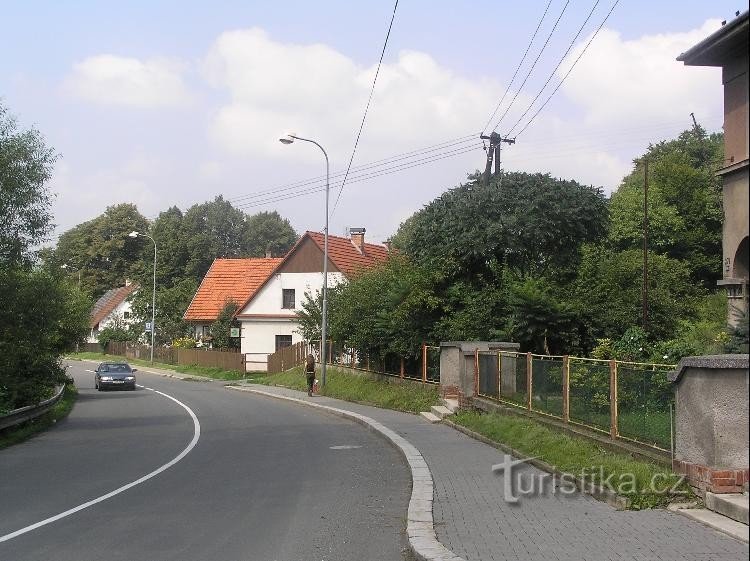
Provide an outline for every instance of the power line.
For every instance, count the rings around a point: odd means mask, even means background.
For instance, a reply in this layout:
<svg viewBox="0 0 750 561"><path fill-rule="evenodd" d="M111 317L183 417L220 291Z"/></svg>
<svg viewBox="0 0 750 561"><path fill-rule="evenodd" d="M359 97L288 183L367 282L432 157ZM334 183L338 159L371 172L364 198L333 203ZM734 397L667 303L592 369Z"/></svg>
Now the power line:
<svg viewBox="0 0 750 561"><path fill-rule="evenodd" d="M571 0L567 0L545 42L520 86L514 95L513 98L503 114L493 128L492 131L495 132L509 111L529 77L533 71L540 58L547 46Z"/></svg>
<svg viewBox="0 0 750 561"><path fill-rule="evenodd" d="M500 100L480 133L480 135L484 133L494 118L497 112L500 108L512 85L521 66L525 60L528 53L543 22L553 0L549 0L542 16L518 65L515 70L513 75Z"/></svg>
<svg viewBox="0 0 750 561"><path fill-rule="evenodd" d="M339 189L338 195L331 214L335 213L339 201L351 167L358 145L374 92L375 87L388 42L398 6L398 0L396 0L391 19L383 46L378 64L371 88L367 103L365 109L359 129L343 181Z"/></svg>
<svg viewBox="0 0 750 561"><path fill-rule="evenodd" d="M526 116L552 79L565 58L573 47L575 42L578 38L586 25L588 23L600 1L601 0L596 0L592 8L583 23L579 28L575 36L574 36L564 54L561 56L559 61L539 91L523 113L507 133L506 136L510 136L515 128L524 118Z"/></svg>
<svg viewBox="0 0 750 561"><path fill-rule="evenodd" d="M619 2L619 0L615 0L610 10L585 46L581 53L579 55L550 95L534 114L522 129L517 133L516 137L520 136L531 124L539 113L541 112L570 74L584 54L606 22Z"/></svg>

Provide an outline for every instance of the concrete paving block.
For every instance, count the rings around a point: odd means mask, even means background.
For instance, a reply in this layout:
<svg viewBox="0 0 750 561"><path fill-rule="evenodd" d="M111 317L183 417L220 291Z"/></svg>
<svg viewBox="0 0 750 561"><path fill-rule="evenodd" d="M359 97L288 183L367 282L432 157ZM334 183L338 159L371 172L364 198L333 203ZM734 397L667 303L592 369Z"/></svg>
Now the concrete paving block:
<svg viewBox="0 0 750 561"><path fill-rule="evenodd" d="M748 526L749 520L748 512L749 510L749 499L747 494L716 494L707 492L705 498L706 507L711 510Z"/></svg>

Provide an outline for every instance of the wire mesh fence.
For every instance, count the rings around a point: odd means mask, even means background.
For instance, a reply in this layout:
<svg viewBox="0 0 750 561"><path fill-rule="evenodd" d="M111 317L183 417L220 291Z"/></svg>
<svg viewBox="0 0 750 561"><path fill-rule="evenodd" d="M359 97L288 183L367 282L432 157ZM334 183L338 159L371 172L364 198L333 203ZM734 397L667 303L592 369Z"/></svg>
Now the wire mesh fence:
<svg viewBox="0 0 750 561"><path fill-rule="evenodd" d="M345 342L329 340L326 345L326 364L356 369L379 374L437 384L440 380L439 366L440 362L440 347L423 345L418 356L403 356L393 353L368 353L350 346ZM268 355L268 371L273 374L302 364L307 352L311 352L317 360L320 360L320 343L300 342Z"/></svg>
<svg viewBox="0 0 750 561"><path fill-rule="evenodd" d="M576 357L538 355L505 351L476 351L475 356L475 383L477 394L558 418L564 421L584 425L594 429L607 432L614 438L630 439L664 450L670 450L672 443L671 409L674 397L666 374L675 368L671 365L645 364L580 358Z"/></svg>
<svg viewBox="0 0 750 561"><path fill-rule="evenodd" d="M668 448L671 444L671 414L670 410L673 405L673 394L666 374L673 368L663 365L653 364L619 363L617 381L618 403L618 431L621 436L643 441L661 448Z"/></svg>

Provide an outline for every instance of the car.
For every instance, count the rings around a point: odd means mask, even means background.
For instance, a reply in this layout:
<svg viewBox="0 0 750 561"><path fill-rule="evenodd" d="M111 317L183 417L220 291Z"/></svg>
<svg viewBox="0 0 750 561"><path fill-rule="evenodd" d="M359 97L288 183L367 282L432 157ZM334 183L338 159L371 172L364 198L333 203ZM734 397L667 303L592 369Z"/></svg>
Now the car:
<svg viewBox="0 0 750 561"><path fill-rule="evenodd" d="M136 378L134 374L137 370L125 362L102 362L96 367L94 379L95 388L99 391L109 388L125 388L131 390L135 390L136 386Z"/></svg>

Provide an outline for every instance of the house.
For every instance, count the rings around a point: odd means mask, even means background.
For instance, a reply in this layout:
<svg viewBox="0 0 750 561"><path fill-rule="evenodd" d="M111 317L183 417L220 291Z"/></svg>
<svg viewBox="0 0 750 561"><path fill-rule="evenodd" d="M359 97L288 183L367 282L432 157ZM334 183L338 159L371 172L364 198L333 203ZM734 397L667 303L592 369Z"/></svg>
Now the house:
<svg viewBox="0 0 750 561"><path fill-rule="evenodd" d="M195 339L205 341L210 335L210 325L215 321L227 302L233 301L240 305L253 296L258 289L268 278L271 273L281 262L282 258L217 258L213 262L186 311L183 318L193 326L193 335Z"/></svg>
<svg viewBox="0 0 750 561"><path fill-rule="evenodd" d="M749 251L748 242L749 218L748 173L748 66L749 12L745 11L730 22L724 22L720 29L676 58L688 66L704 66L721 67L724 90L724 127L725 160L716 173L722 178L724 218L722 245L723 249L723 279L717 283L726 288L729 305L729 324L736 324L741 314L748 312L748 293Z"/></svg>
<svg viewBox="0 0 750 561"><path fill-rule="evenodd" d="M132 311L128 297L135 292L138 288L137 284L126 281L125 286L114 288L109 290L97 300L91 312L89 325L90 331L87 341L89 343L98 343L98 332L108 326L122 325L126 325L130 323Z"/></svg>
<svg viewBox="0 0 750 561"><path fill-rule="evenodd" d="M205 277L184 317L195 325L196 334L202 334L216 317L226 301L231 298L241 304L235 316L240 321L241 351L245 354L247 370L266 370L267 356L282 347L301 341L296 313L300 308L306 292L315 294L323 289L324 234L307 231L296 243L283 259L217 259ZM384 245L365 243L365 228L352 228L350 237L329 236L328 285L333 286L356 275L358 271L365 270L385 261L389 252Z"/></svg>

